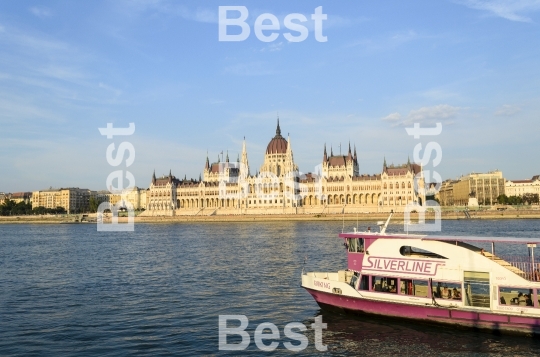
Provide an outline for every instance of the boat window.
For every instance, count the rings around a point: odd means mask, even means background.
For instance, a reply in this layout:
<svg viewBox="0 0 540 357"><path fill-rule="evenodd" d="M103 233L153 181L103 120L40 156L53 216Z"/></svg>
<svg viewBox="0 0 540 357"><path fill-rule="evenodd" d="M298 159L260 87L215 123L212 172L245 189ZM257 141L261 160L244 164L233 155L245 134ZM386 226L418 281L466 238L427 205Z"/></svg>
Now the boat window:
<svg viewBox="0 0 540 357"><path fill-rule="evenodd" d="M362 238L358 238L357 241L357 252L362 253L364 252L364 239Z"/></svg>
<svg viewBox="0 0 540 357"><path fill-rule="evenodd" d="M364 239L362 238L348 238L347 241L348 247L348 251L351 252L358 252L363 253L364 251Z"/></svg>
<svg viewBox="0 0 540 357"><path fill-rule="evenodd" d="M409 246L402 246L399 251L402 256L407 256L407 257L411 256L420 257L426 257L440 259L447 259L447 258L436 253L431 252L420 248Z"/></svg>
<svg viewBox="0 0 540 357"><path fill-rule="evenodd" d="M362 275L359 287L359 290L369 290L369 280L370 276L368 275Z"/></svg>
<svg viewBox="0 0 540 357"><path fill-rule="evenodd" d="M371 290L382 292L393 293L397 293L397 278L385 277L380 277L374 276L373 278L372 276L373 289Z"/></svg>
<svg viewBox="0 0 540 357"><path fill-rule="evenodd" d="M507 305L526 306L533 307L533 289L524 288L508 287L499 287L499 305Z"/></svg>
<svg viewBox="0 0 540 357"><path fill-rule="evenodd" d="M465 271L464 274L464 298L465 306L486 307L490 308L490 296L489 273L485 272Z"/></svg>
<svg viewBox="0 0 540 357"><path fill-rule="evenodd" d="M457 300L462 301L462 287L461 283L453 282L448 282L432 281L432 293L434 298L445 299Z"/></svg>
<svg viewBox="0 0 540 357"><path fill-rule="evenodd" d="M401 279L400 288L400 293L405 295L409 295L421 297L428 297L428 291L429 293L428 285L428 281L424 280L417 280Z"/></svg>
<svg viewBox="0 0 540 357"><path fill-rule="evenodd" d="M354 288L356 288L356 284L359 276L359 273L357 272L355 272L352 277L350 282L350 286Z"/></svg>
<svg viewBox="0 0 540 357"><path fill-rule="evenodd" d="M349 238L347 239L348 247L348 251L351 252L356 252L356 248L357 240L356 238Z"/></svg>

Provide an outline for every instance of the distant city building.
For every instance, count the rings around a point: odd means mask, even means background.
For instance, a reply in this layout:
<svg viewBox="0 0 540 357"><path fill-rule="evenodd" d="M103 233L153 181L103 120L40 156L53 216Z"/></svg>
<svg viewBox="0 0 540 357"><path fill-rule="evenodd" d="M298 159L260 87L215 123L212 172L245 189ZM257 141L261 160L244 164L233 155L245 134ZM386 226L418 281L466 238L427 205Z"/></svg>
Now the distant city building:
<svg viewBox="0 0 540 357"><path fill-rule="evenodd" d="M89 207L89 203L91 195L95 195L95 192L87 189L73 188L66 188L54 189L50 189L41 191L36 191L32 193L32 208L39 207L51 208L62 207L69 213L75 213L88 211Z"/></svg>
<svg viewBox="0 0 540 357"><path fill-rule="evenodd" d="M387 165L385 159L381 174L369 175L360 175L356 149L352 150L350 144L346 155L334 155L332 148L329 156L325 144L322 162L313 173L301 174L294 160L290 137L286 139L282 136L278 120L276 133L267 146L263 162L258 173L251 175L249 166L245 139L242 148L242 153L236 162L230 162L228 153L223 163L219 160L211 164L207 156L203 172L203 177L198 180L178 179L170 173L157 178L154 172L147 194L148 207L144 215L179 215L248 214L320 213L363 212L372 211L403 211L406 204L422 204L426 197L414 190L414 177L419 174L419 187L424 188L421 166L409 162L403 165Z"/></svg>
<svg viewBox="0 0 540 357"><path fill-rule="evenodd" d="M460 181L455 180L452 180L450 179L442 182L439 192L438 196L439 200L441 206L449 206L454 205L454 184Z"/></svg>
<svg viewBox="0 0 540 357"><path fill-rule="evenodd" d="M477 202L477 204L490 205L497 203L497 197L501 195L505 194L505 180L501 171L496 170L486 173L472 173L462 177L456 182L452 182L453 192L453 204L458 205L467 205L471 202Z"/></svg>
<svg viewBox="0 0 540 357"><path fill-rule="evenodd" d="M14 201L16 203L25 202L23 203L27 204L31 203L32 197L32 193L30 192L18 192L11 194L11 195L10 199Z"/></svg>
<svg viewBox="0 0 540 357"><path fill-rule="evenodd" d="M118 208L127 208L127 202L131 203L132 207L136 210L146 209L147 204L146 199L146 195L147 189L143 189L138 187L134 187L131 191L127 191L120 194L114 194L106 190L98 191L94 194L98 202L108 202L113 205L117 205Z"/></svg>
<svg viewBox="0 0 540 357"><path fill-rule="evenodd" d="M525 194L540 194L540 175L535 175L529 180L507 180L505 184L505 191L507 196L522 196Z"/></svg>

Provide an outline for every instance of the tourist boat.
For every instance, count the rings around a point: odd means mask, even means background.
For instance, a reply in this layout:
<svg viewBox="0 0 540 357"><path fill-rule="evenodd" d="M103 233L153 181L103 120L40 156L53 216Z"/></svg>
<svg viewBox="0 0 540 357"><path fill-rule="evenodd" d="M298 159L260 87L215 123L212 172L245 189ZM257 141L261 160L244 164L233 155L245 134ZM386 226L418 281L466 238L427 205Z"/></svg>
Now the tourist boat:
<svg viewBox="0 0 540 357"><path fill-rule="evenodd" d="M540 278L534 258L534 250L540 239L516 238L418 235L408 234L387 234L386 229L392 215L385 223L380 221L380 232L354 232L338 234L344 241L348 257L348 269L335 272L302 272L302 285L313 297L321 308L331 308L343 311L466 326L503 332L515 332L536 335L540 334ZM505 257L497 253L501 244L513 246L505 250L512 252L521 247L527 253L522 256Z"/></svg>

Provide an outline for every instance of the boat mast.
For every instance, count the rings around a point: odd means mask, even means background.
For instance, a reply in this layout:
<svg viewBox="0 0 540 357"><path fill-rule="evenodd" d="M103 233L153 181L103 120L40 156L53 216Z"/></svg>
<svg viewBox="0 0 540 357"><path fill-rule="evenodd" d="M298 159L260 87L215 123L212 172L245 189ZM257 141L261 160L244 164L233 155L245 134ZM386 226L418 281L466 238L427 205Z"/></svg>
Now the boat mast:
<svg viewBox="0 0 540 357"><path fill-rule="evenodd" d="M394 212L392 209L388 218L384 224L381 224L382 222L383 221L379 222L380 232L382 234L384 234L392 216Z"/></svg>

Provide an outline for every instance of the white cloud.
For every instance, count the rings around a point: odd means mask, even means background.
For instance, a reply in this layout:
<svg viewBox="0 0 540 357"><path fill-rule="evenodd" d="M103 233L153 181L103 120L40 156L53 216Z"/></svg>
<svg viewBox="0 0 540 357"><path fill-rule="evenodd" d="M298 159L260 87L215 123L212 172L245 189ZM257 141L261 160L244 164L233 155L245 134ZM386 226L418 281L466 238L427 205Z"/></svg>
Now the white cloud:
<svg viewBox="0 0 540 357"><path fill-rule="evenodd" d="M523 14L540 10L540 0L461 0L457 1L457 2L471 8L488 12L489 14L513 21L524 22L532 22L531 18Z"/></svg>
<svg viewBox="0 0 540 357"><path fill-rule="evenodd" d="M436 120L445 120L449 119L454 118L460 109L459 107L454 107L447 104L442 104L444 105L440 105L429 107L423 107L419 109L410 111L407 117L407 121L412 122L426 122Z"/></svg>
<svg viewBox="0 0 540 357"><path fill-rule="evenodd" d="M428 107L422 107L418 109L411 110L407 116L401 121L402 117L400 113L393 113L381 119L385 121L393 123L393 126L404 125L409 125L415 123L433 124L437 122L443 122L447 124L453 123L453 120L462 108L445 104Z"/></svg>
<svg viewBox="0 0 540 357"><path fill-rule="evenodd" d="M511 116L521 111L521 108L517 107L519 106L511 105L503 105L503 106L499 108L495 111L494 115L499 116Z"/></svg>
<svg viewBox="0 0 540 357"><path fill-rule="evenodd" d="M40 18L44 18L49 17L53 14L52 13L49 9L41 7L31 7L29 10L32 14Z"/></svg>
<svg viewBox="0 0 540 357"><path fill-rule="evenodd" d="M394 113L392 113L381 119L384 121L395 122L396 122L400 120L402 115L397 112Z"/></svg>

